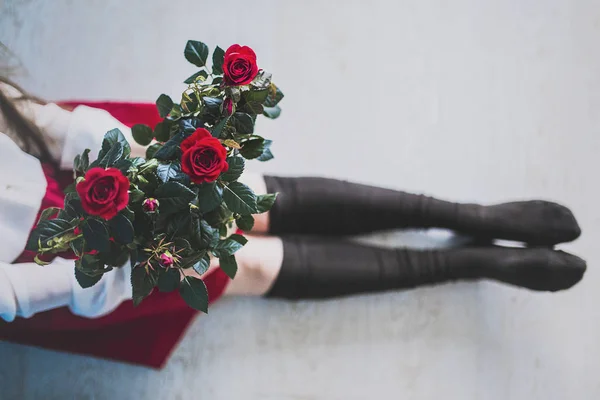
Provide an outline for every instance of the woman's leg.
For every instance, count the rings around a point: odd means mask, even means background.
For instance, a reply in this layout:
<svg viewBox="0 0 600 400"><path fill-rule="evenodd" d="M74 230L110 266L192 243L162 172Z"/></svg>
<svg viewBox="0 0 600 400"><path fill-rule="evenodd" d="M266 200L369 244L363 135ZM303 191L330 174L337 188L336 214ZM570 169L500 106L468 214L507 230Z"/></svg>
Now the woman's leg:
<svg viewBox="0 0 600 400"><path fill-rule="evenodd" d="M230 295L264 295L291 299L336 297L359 293L393 290L458 280L491 279L535 290L555 291L571 287L581 279L586 269L586 263L579 258L562 252L548 249L523 249L488 247L482 248L463 248L424 251L399 249L383 249L330 238L249 236L249 243L236 254L239 268L238 273L225 292ZM268 187L260 176L247 174L245 182L258 193L265 193ZM269 231L271 213L257 215L253 232L265 233ZM343 229L332 229L335 233Z"/></svg>
<svg viewBox="0 0 600 400"><path fill-rule="evenodd" d="M554 291L568 289L580 281L586 269L586 263L578 257L559 251L543 248L470 247L438 250L422 250L390 249L367 246L334 238L300 237L272 237L250 236L245 247L236 254L238 262L238 274L226 290L227 295L256 295L292 299L322 299L364 293L405 289L460 280L489 279L538 291Z"/></svg>
<svg viewBox="0 0 600 400"><path fill-rule="evenodd" d="M582 233L570 209L558 204L544 201L525 201L486 206L477 204L463 204L441 200L426 196L332 179L320 178L285 178L281 177L248 175L247 179L251 187L259 189L258 193L280 193L271 211L258 217L254 231L282 235L291 234L350 235L402 228L425 228L436 227L450 229L482 239L500 239L520 241L532 244L551 245L576 239Z"/></svg>

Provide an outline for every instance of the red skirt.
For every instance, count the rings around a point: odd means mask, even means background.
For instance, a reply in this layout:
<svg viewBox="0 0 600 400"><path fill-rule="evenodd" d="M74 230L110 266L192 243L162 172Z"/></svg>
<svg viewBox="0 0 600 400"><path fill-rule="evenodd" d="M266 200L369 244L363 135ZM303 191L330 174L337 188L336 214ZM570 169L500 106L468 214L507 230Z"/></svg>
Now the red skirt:
<svg viewBox="0 0 600 400"><path fill-rule="evenodd" d="M8 341L62 351L88 355L158 368L162 367L198 312L186 305L177 292L165 293L155 291L137 307L133 307L132 301L126 301L110 314L100 318L92 319L76 316L66 307L51 310L37 314L28 319L18 318L10 324L0 320L0 339ZM140 104L105 102L71 102L64 105L73 107L80 104L107 110L125 125L131 126L137 123L142 123L152 126L161 121L154 104ZM51 168L44 168L48 185L41 209L53 206L62 207L64 197L62 190L72 179L72 172L54 174ZM230 279L218 267L204 277L211 304L222 295ZM25 251L16 262L32 262L35 254Z"/></svg>

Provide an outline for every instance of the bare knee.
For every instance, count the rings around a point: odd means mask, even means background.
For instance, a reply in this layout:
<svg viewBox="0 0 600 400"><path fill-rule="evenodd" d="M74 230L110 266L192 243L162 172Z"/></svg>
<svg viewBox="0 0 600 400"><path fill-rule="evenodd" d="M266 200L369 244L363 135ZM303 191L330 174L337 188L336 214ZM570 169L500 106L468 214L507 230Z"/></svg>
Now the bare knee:
<svg viewBox="0 0 600 400"><path fill-rule="evenodd" d="M262 236L247 236L248 242L241 250L236 253L236 258L238 266L238 270L235 278L228 286L225 293L229 295L263 295L267 293L272 286L280 271L283 259L283 244L280 238L276 237Z"/></svg>

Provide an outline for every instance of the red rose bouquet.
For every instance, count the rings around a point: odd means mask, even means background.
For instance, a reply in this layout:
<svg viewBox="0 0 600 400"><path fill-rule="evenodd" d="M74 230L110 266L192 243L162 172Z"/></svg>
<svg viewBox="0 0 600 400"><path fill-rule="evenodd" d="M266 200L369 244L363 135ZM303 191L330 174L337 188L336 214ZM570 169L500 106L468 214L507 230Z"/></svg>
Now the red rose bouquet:
<svg viewBox="0 0 600 400"><path fill-rule="evenodd" d="M75 183L66 189L64 209L49 208L44 211L28 242L27 249L37 252L36 263L45 264L39 256L71 250L76 255L75 276L83 288L95 285L106 272L131 262L133 301L137 305L156 288L162 291L178 290L183 298L192 308L207 312L208 294L203 281L190 274L190 269L201 275L208 270L211 255L219 258L220 268L233 279L238 268L234 253L247 243L241 234L228 234L234 222L241 230L250 230L254 224L253 214L269 211L276 198L275 194L256 195L251 189L238 181L244 170L246 160L266 161L273 158L270 148L271 142L254 133L255 120L259 114L273 119L278 117L281 111L278 105L284 94L271 82L271 75L257 67L255 52L247 46L233 45L224 52L218 45L213 52L211 70L206 65L210 49L202 42L188 41L184 54L187 60L198 67L199 71L187 79L188 88L183 92L180 103L174 103L169 96L161 94L156 102L159 114L164 119L153 130L147 125L133 125L132 134L137 143L147 147L145 158L131 157L129 144L120 131L115 129L106 133L97 158L90 161L90 149L86 150L74 160Z"/></svg>

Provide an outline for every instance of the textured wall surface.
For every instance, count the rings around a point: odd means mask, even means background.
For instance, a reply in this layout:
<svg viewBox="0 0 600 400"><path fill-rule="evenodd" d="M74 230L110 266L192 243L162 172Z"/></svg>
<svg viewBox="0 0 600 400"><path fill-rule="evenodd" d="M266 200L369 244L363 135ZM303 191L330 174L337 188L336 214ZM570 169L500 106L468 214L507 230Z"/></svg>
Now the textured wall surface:
<svg viewBox="0 0 600 400"><path fill-rule="evenodd" d="M571 291L554 294L536 294L491 283L455 284L401 293L357 297L340 301L290 303L252 299L226 299L194 323L163 372L0 342L0 397L7 399L259 399L272 400L389 399L590 400L600 398L600 272L599 166L600 162L600 5L599 0L474 0L272 1L36 0L0 0L0 40L16 53L26 70L18 79L28 88L49 99L129 99L153 101L161 91L174 95L182 90L181 80L195 70L181 55L187 38L225 46L236 41L255 47L261 66L273 72L286 95L280 120L260 123L261 133L274 139L275 161L254 166L256 170L288 174L314 174L346 178L460 200L490 202L527 197L551 198L572 207L585 233L578 242L563 247L588 259L589 269L584 281Z"/></svg>

